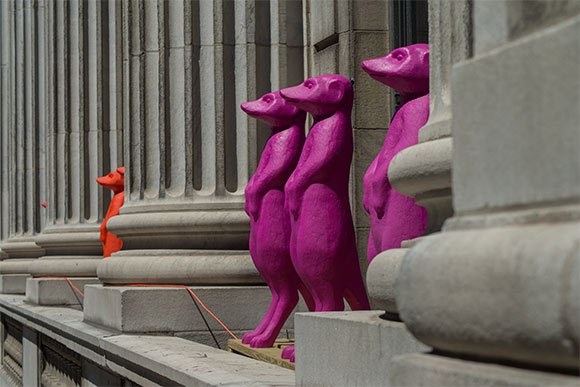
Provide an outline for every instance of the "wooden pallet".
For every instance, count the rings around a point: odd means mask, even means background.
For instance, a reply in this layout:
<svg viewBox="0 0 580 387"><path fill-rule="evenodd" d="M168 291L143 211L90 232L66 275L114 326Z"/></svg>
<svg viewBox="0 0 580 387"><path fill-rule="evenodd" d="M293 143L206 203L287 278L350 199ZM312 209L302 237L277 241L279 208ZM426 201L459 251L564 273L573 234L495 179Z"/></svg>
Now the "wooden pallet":
<svg viewBox="0 0 580 387"><path fill-rule="evenodd" d="M228 351L246 356L258 360L293 370L295 370L295 365L286 359L282 359L281 356L282 350L287 346L294 344L294 339L277 339L272 347L268 348L252 348L246 344L242 344L241 340L230 339L228 342Z"/></svg>

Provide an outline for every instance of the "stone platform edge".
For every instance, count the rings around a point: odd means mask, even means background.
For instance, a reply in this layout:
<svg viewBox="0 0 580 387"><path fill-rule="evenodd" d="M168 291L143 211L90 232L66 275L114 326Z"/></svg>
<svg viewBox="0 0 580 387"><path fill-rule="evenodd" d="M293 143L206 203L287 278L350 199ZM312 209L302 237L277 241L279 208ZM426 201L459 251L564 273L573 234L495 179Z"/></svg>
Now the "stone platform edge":
<svg viewBox="0 0 580 387"><path fill-rule="evenodd" d="M0 295L0 312L17 321L25 326L51 338L108 371L112 372L141 385L159 384L164 385L216 385L289 386L295 385L295 377L292 371L177 337L169 336L126 335L111 330L83 322L83 312L65 307L32 305L24 302L24 296L14 295Z"/></svg>

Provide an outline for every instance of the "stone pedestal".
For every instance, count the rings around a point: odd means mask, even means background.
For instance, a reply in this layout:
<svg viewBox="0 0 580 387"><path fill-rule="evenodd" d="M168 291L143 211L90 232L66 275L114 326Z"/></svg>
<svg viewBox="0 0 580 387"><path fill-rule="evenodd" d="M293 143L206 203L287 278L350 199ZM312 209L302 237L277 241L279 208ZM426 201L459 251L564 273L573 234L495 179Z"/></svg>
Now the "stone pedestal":
<svg viewBox="0 0 580 387"><path fill-rule="evenodd" d="M115 286L90 285L85 287L85 297L84 320L126 333L170 334L214 346L215 342L204 321L204 318L223 349L226 343L231 336L200 304L198 309L190 293L184 288ZM190 288L207 308L235 335L241 339L244 334L255 329L267 311L271 301L271 293L267 286L191 286ZM292 314L280 332L280 337L292 336L294 325ZM296 311L308 311L302 300L297 306Z"/></svg>
<svg viewBox="0 0 580 387"><path fill-rule="evenodd" d="M26 281L26 302L42 305L66 305L83 306L83 296L77 292L84 293L85 285L92 284L98 284L99 280L94 277L81 277L69 278L69 280L56 278L32 278L28 277ZM74 289L71 283L79 290Z"/></svg>
<svg viewBox="0 0 580 387"><path fill-rule="evenodd" d="M383 319L384 311L360 311L358 312L336 312L302 313L296 315L295 320L296 344L296 384L303 386L388 386L390 377L392 372L391 363L394 356L408 353L429 351L428 347L416 340L408 331L402 322Z"/></svg>
<svg viewBox="0 0 580 387"><path fill-rule="evenodd" d="M430 354L408 354L393 358L393 371L388 378L391 386L414 387L447 386L452 387L510 386L528 386L533 387L556 386L578 386L578 377L570 375L564 375L546 371L542 371L507 365L479 362L481 361L446 357Z"/></svg>

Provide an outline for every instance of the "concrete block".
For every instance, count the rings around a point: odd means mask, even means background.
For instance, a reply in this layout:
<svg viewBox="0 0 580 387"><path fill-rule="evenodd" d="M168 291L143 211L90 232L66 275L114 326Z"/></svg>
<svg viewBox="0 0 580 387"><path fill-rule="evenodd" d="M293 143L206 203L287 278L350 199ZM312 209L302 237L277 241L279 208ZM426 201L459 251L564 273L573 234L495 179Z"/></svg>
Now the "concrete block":
<svg viewBox="0 0 580 387"><path fill-rule="evenodd" d="M336 0L317 0L309 3L311 16L310 18L311 28L311 41L314 45L337 32L337 28L335 14Z"/></svg>
<svg viewBox="0 0 580 387"><path fill-rule="evenodd" d="M388 35L383 32L364 32L356 31L352 33L354 53L353 62L353 74L355 81L354 88L353 123L354 127L358 128L373 129L377 128L386 129L389 125L392 114L391 107L391 101L392 89L374 80L362 70L360 64L363 60L380 57L387 55L389 51L389 42Z"/></svg>
<svg viewBox="0 0 580 387"><path fill-rule="evenodd" d="M23 348L22 371L23 371L22 380L23 386L35 387L40 385L40 353L38 345L38 332L31 328L23 324L23 335L22 340Z"/></svg>
<svg viewBox="0 0 580 387"><path fill-rule="evenodd" d="M338 66L339 44L334 44L328 47L327 47L320 51L313 54L313 61L314 63L312 76L316 76L326 74L333 74L338 73Z"/></svg>
<svg viewBox="0 0 580 387"><path fill-rule="evenodd" d="M397 386L419 387L424 386L474 387L489 386L535 386L539 387L548 386L576 386L580 385L580 379L576 376L541 371L490 363L485 363L430 354L406 354L394 358L391 367L392 371L389 378L390 385Z"/></svg>
<svg viewBox="0 0 580 387"><path fill-rule="evenodd" d="M382 0L353 0L349 14L351 15L353 29L358 30L363 30L367 31L371 30L380 31L385 31L389 29L389 3ZM348 2L344 1L342 3L348 4Z"/></svg>
<svg viewBox="0 0 580 387"><path fill-rule="evenodd" d="M41 305L82 305L83 301L83 297L74 290L66 279L48 278L28 278L26 282L26 301L30 303ZM96 278L69 278L73 285L83 292L85 285L92 284L98 284L101 282Z"/></svg>
<svg viewBox="0 0 580 387"><path fill-rule="evenodd" d="M381 319L382 311L360 311L358 312L336 312L302 313L296 315L296 384L305 386L387 386L391 370L391 361L394 356L412 352L428 351L428 347L418 342L407 330L402 322L389 321Z"/></svg>
<svg viewBox="0 0 580 387"><path fill-rule="evenodd" d="M0 276L0 293L5 294L25 294L26 290L26 281L30 276L27 274L5 274Z"/></svg>
<svg viewBox="0 0 580 387"><path fill-rule="evenodd" d="M580 306L580 238L578 221L556 223L555 208L549 213L545 208L534 212L530 211L512 212L500 219L513 224L490 226L501 220L481 214L478 224L472 218L470 230L447 230L423 238L405 255L400 267L396 284L396 302L401 317L411 332L424 342L438 349L459 354L561 368L578 369L578 341ZM566 207L559 215L578 217L577 205L573 216L569 214L571 205ZM539 224L525 224L526 220Z"/></svg>
<svg viewBox="0 0 580 387"><path fill-rule="evenodd" d="M577 201L580 196L580 138L578 108L580 104L580 72L580 18L576 18L512 42L455 67L453 71L453 135L455 147L453 155L453 201L456 212L569 200Z"/></svg>
<svg viewBox="0 0 580 387"><path fill-rule="evenodd" d="M111 373L102 368L97 366L89 361L83 360L82 369L82 387L114 386L121 386L123 382L120 376Z"/></svg>
<svg viewBox="0 0 580 387"><path fill-rule="evenodd" d="M185 289L175 288L111 286L90 285L85 288L84 320L124 332L208 332L204 321L195 305L191 295ZM237 286L203 287L190 287L207 308L225 324L231 331L252 330L256 328L265 314L271 302L271 291L265 286ZM221 325L200 307L207 322L214 331L224 330ZM285 328L294 328L292 315L286 323ZM307 309L301 300L297 307L298 311L306 311Z"/></svg>

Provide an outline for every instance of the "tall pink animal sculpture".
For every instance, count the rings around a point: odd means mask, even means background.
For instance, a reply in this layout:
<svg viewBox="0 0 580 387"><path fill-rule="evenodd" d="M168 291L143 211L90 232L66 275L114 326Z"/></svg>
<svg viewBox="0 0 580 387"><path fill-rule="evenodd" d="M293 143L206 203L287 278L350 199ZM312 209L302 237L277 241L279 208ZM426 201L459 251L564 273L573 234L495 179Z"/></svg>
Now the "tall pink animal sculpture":
<svg viewBox="0 0 580 387"><path fill-rule="evenodd" d="M370 215L371 228L367 255L369 263L380 252L394 248L400 248L402 241L421 236L425 230L427 222L427 213L424 208L416 205L414 199L400 194L391 187L388 177L388 168L393 157L402 150L418 143L418 133L420 128L426 124L429 113L429 49L427 44L416 44L411 46L399 48L384 57L362 61L362 68L374 79L394 89L400 94L402 106L395 115L389 127L383 147L368 169L364 177L364 208Z"/></svg>
<svg viewBox="0 0 580 387"><path fill-rule="evenodd" d="M307 137L297 166L285 186L286 205L291 214L292 230L292 261L299 276L315 299L315 311L343 311L345 297L353 310L369 310L369 304L361 275L355 241L355 236L349 201L348 185L353 149L351 118L353 91L351 81L339 75L323 75L306 80L302 85L281 90L282 97L292 104L312 114L315 121ZM288 357L294 362L294 347L287 347L283 352L283 357Z"/></svg>
<svg viewBox="0 0 580 387"><path fill-rule="evenodd" d="M244 335L242 342L253 347L268 347L272 346L283 325L298 302L298 288L312 311L314 307L312 298L300 280L292 264L290 253L290 217L284 207L285 198L284 186L297 164L305 139L304 128L306 113L285 101L278 92L267 94L255 101L245 103L241 105L242 110L252 117L271 125L272 134L265 147L256 172L248 183L245 192L246 199L245 209L251 221L250 252L255 265L272 292L272 301L268 312L255 330Z"/></svg>

